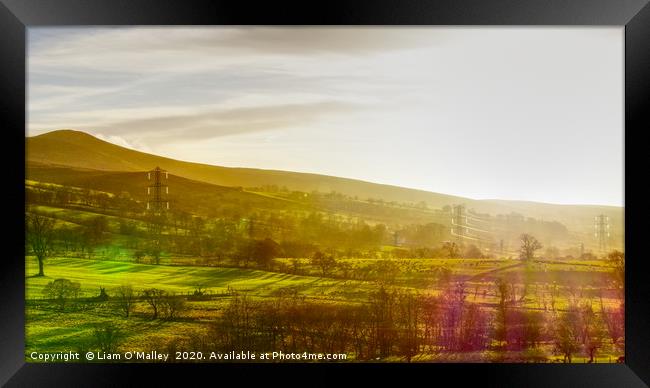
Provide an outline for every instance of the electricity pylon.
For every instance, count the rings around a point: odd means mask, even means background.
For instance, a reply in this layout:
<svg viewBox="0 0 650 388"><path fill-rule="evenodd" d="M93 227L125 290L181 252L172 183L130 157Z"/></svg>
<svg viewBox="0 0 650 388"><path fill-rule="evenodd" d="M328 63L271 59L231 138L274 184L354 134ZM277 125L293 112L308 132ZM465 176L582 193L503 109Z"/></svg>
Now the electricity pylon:
<svg viewBox="0 0 650 388"><path fill-rule="evenodd" d="M165 211L169 209L169 201L164 197L169 193L169 189L167 185L162 183L163 175L166 181L168 178L168 172L158 167L148 172L148 180L153 182L147 188L147 210L155 215L160 215Z"/></svg>
<svg viewBox="0 0 650 388"><path fill-rule="evenodd" d="M602 214L595 217L594 222L595 220L594 228L595 226L595 236L598 240L599 244L599 249L601 253L605 253L607 249L608 245L608 241L610 236L610 232L609 217Z"/></svg>

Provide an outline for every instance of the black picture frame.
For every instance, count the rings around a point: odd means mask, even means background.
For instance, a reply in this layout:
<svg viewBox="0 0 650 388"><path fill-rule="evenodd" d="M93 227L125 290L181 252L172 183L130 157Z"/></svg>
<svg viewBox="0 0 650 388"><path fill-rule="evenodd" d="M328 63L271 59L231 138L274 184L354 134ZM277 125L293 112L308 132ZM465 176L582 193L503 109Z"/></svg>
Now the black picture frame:
<svg viewBox="0 0 650 388"><path fill-rule="evenodd" d="M291 364L265 365L164 365L30 364L24 362L24 207L24 142L26 111L26 30L33 26L94 25L434 25L535 25L620 26L625 28L625 231L626 255L631 258L626 265L626 347L625 364L436 364L415 365L393 364L335 364L301 365L300 370L307 373L305 385L352 385L352 378L366 382L393 379L399 382L419 384L430 379L428 385L464 385L469 382L486 386L642 387L650 384L650 322L649 282L645 278L641 221L645 216L643 200L649 197L641 171L635 180L634 168L643 171L643 130L650 128L650 8L647 0L411 0L393 1L385 0L274 2L184 0L0 0L0 126L7 152L3 152L5 184L3 188L5 225L9 226L0 275L0 383L9 386L113 386L134 385L136 377L147 385L198 384L205 376L210 384L227 384L223 374L242 382L251 377L262 377L266 383L297 383ZM346 377L337 376L340 371L348 372Z"/></svg>

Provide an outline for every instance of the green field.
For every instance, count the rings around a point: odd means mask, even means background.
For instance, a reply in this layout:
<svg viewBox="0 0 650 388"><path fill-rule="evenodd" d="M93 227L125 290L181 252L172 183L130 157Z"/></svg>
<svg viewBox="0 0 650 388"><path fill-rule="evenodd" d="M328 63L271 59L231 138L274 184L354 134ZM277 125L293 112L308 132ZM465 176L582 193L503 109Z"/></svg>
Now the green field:
<svg viewBox="0 0 650 388"><path fill-rule="evenodd" d="M103 260L57 257L48 259L46 277L33 277L37 270L35 257L27 257L26 273L26 358L34 351L82 351L90 347L94 340L94 331L100 324L109 323L124 333L122 340L130 351L148 351L153 345L160 346L176 339L188 339L188 334L199 335L209 330L209 324L220 318L231 299L229 290L233 289L257 299L272 298L283 290L293 290L310 299L331 303L355 303L366 300L377 287L374 282L285 274L251 269L139 264ZM125 319L110 301L99 302L91 300L98 295L100 287L104 287L110 296L116 288L127 283L138 291L154 287L181 295L190 295L200 284L210 296L208 300L194 301L188 300L182 317L174 320L151 320L149 306L142 300L137 302L131 317ZM453 268L455 278L468 279L467 300L490 307L497 303L497 297L490 287L490 279L499 273L514 274L519 266L508 260L481 262L474 260L413 260L412 265L440 267L445 266ZM71 304L66 312L59 312L41 292L47 283L59 277L80 283L81 291L78 301ZM558 279L567 276L574 277L577 270L589 275L588 279L600 278L608 267L603 263L591 263L585 266L578 263L552 263L538 265L534 277L546 277L550 273ZM473 354L429 354L420 356L421 361L455 362L463 360L519 360L521 353L484 352ZM613 350L598 353L595 362L610 362L618 354ZM542 310L541 303L534 298L520 306L533 310ZM420 294L438 294L436 287L410 288ZM562 311L568 304L568 298L562 297L555 302L555 310ZM585 296L595 300L594 288L582 288ZM361 266L377 260L359 259L355 264ZM614 306L614 298L606 297L605 306ZM536 283L535 289L544 290L543 283ZM389 357L384 361L399 361L400 357ZM539 347L548 353L549 345Z"/></svg>
<svg viewBox="0 0 650 388"><path fill-rule="evenodd" d="M42 299L41 291L46 284L56 278L65 278L80 283L83 296L93 296L99 293L99 287L114 288L124 284L130 284L137 290L156 287L180 294L188 294L195 290L198 285L208 289L215 294L225 293L230 287L257 297L268 296L283 288L293 288L310 297L330 297L334 295L340 297L342 289L356 295L361 292L369 292L373 286L367 282L313 277L234 268L210 268L190 266L174 266L139 264L112 261L65 258L53 258L48 261L46 277L32 277L37 271L36 258L27 257L26 299Z"/></svg>

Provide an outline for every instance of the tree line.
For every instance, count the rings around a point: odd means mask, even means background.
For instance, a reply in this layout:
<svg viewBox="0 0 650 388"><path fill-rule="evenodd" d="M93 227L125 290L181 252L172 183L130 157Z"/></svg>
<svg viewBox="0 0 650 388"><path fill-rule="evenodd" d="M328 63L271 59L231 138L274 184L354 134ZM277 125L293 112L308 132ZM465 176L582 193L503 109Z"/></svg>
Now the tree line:
<svg viewBox="0 0 650 388"><path fill-rule="evenodd" d="M395 358L409 362L432 356L444 357L449 354L492 351L496 358L481 361L495 361L505 351L516 351L520 361L546 362L554 354L563 362L571 362L576 355L581 355L594 362L597 355L606 350L617 352L623 347L622 328L622 308L595 310L587 303L569 306L566 310L550 314L509 306L503 310L504 315L492 308L467 301L463 283L454 283L437 296L419 294L408 290L380 286L365 303L333 303L310 300L292 291L270 298L257 299L245 294L234 294L219 320L210 324L207 334L195 335L173 340L168 346L206 351L260 351L348 353L358 360L376 360ZM543 349L542 345L550 345L550 355Z"/></svg>

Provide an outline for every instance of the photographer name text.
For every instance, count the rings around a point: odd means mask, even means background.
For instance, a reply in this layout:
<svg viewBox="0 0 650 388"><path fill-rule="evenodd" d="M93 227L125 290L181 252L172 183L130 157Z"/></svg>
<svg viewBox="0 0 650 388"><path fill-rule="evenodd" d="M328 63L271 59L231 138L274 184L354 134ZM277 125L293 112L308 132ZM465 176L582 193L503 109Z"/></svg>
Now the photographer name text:
<svg viewBox="0 0 650 388"><path fill-rule="evenodd" d="M170 358L170 354L156 351L137 351L115 352L90 351L83 353L71 351L67 352L34 352L30 353L31 360L41 362L105 361L132 361L155 362L182 361L275 361L293 360L316 361L347 360L347 354L311 353L306 352L298 353L287 353L279 351L257 353L249 351L211 352L178 351Z"/></svg>

